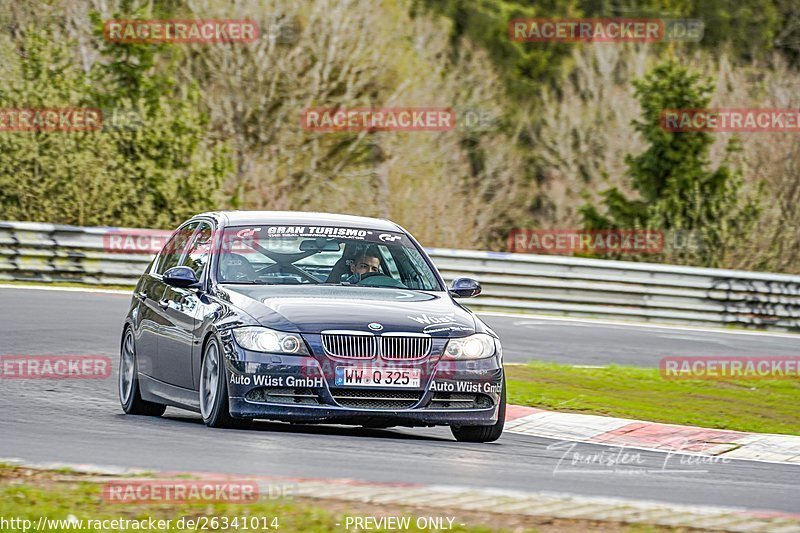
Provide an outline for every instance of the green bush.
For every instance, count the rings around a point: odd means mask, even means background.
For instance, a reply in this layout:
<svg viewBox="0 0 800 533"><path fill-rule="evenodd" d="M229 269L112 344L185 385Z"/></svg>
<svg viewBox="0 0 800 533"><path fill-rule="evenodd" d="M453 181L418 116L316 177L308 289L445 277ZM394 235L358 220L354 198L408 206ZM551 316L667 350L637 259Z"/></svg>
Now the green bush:
<svg viewBox="0 0 800 533"><path fill-rule="evenodd" d="M83 225L105 225L171 227L196 212L214 208L216 195L231 166L223 146L206 142L205 117L198 109L199 93L196 88L180 89L167 88L167 83L154 83L158 76L140 49L116 50L109 48L102 51L115 60L108 63L98 63L87 73L71 58L74 44L55 37L44 30L29 27L15 44L7 39L0 44L0 56L14 76L0 78L0 108L99 108L103 113L103 128L95 131L8 131L0 133L0 219L44 221Z"/></svg>

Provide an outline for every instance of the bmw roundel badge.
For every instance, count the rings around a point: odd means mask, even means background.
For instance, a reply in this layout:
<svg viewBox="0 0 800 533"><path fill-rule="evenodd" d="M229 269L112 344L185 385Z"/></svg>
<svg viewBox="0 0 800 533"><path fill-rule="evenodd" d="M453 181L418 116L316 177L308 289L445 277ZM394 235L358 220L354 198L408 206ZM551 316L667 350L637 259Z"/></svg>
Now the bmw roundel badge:
<svg viewBox="0 0 800 533"><path fill-rule="evenodd" d="M371 330L375 331L379 331L383 329L383 325L382 324L373 322L373 323L368 324L368 328Z"/></svg>

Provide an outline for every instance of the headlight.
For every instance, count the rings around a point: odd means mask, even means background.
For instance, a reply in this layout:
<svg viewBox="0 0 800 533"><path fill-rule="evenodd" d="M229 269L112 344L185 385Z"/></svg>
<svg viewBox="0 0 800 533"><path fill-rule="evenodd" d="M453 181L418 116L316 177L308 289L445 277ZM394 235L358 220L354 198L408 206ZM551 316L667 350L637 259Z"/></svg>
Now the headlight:
<svg viewBox="0 0 800 533"><path fill-rule="evenodd" d="M495 343L493 337L487 334L479 333L467 337L450 339L444 351L444 358L448 359L463 360L469 360L486 358L495 355Z"/></svg>
<svg viewBox="0 0 800 533"><path fill-rule="evenodd" d="M309 355L306 345L298 334L281 332L263 327L240 327L232 330L233 335L237 343L244 349L261 352L290 354L299 355Z"/></svg>

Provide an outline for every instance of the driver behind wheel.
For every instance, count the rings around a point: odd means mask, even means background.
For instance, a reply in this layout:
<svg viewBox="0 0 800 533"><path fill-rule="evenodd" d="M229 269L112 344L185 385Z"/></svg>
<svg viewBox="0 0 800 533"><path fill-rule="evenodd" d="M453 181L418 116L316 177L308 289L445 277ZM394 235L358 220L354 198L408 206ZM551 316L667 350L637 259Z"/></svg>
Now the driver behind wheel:
<svg viewBox="0 0 800 533"><path fill-rule="evenodd" d="M376 273L381 273L381 263L378 251L374 248L367 248L364 253L357 257L350 265L350 269L351 275L345 280L351 283L356 283L360 281L365 274Z"/></svg>

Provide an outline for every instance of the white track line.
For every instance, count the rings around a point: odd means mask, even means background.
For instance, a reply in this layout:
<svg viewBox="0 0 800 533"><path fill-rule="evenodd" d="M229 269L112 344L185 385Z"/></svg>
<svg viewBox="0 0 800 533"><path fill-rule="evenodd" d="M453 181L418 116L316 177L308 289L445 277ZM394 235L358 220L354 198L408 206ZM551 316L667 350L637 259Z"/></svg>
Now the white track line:
<svg viewBox="0 0 800 533"><path fill-rule="evenodd" d="M126 295L130 296L133 291L132 287L130 291L113 289L105 289L74 287L46 286L38 285L26 285L4 284L0 284L0 289L14 289L35 290L50 291L73 292L81 292L94 293L109 294Z"/></svg>
<svg viewBox="0 0 800 533"><path fill-rule="evenodd" d="M764 336L788 338L800 341L800 334L796 334L780 332L735 330L720 328L709 328L681 325L653 324L636 322L614 321L601 319L566 317L556 317L548 315L524 314L485 311L474 311L480 315L535 320L541 320L555 322L567 322L599 326L603 325L629 327L669 330L735 335Z"/></svg>

